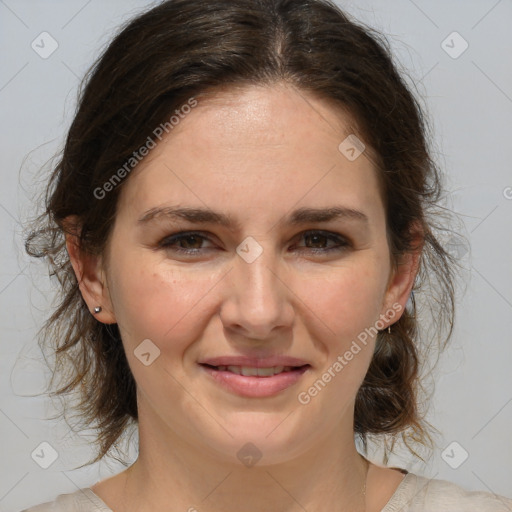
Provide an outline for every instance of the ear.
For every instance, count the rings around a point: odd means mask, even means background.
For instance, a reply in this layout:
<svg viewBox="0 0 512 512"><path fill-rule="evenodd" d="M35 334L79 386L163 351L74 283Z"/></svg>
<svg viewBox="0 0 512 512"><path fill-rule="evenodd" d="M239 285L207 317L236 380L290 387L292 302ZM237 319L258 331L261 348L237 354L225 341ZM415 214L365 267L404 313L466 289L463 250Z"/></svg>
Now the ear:
<svg viewBox="0 0 512 512"><path fill-rule="evenodd" d="M78 282L80 291L91 312L97 320L103 323L108 324L117 323L113 310L104 270L101 256L92 254L84 251L80 245L79 235L80 231L79 222L77 216L71 216L66 218L64 222L65 228L66 246L68 254ZM94 309L100 305L101 309L100 313L94 313Z"/></svg>
<svg viewBox="0 0 512 512"><path fill-rule="evenodd" d="M422 252L424 243L424 235L420 225L416 222L412 228L413 234L413 249L399 257L396 268L392 268L388 282L387 288L383 302L383 308L381 312L381 316L389 316L385 313L392 311L397 314L393 316L388 325L395 323L402 315L405 309L406 304L410 296L419 267Z"/></svg>

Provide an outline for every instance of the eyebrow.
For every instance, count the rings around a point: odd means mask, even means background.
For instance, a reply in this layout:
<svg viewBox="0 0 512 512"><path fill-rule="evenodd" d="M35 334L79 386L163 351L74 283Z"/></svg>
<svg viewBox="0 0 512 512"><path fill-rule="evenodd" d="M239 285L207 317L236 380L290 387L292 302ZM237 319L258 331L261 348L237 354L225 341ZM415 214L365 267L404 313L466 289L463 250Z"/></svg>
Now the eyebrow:
<svg viewBox="0 0 512 512"><path fill-rule="evenodd" d="M145 212L138 220L138 224L145 224L157 218L164 218L172 220L185 220L192 223L199 224L204 223L217 224L225 227L233 231L240 229L240 223L229 215L203 208L181 207L155 207ZM283 220L278 222L293 225L298 225L312 223L326 222L341 219L352 221L356 221L367 225L369 222L368 216L361 211L351 208L340 206L334 206L325 208L300 208L294 211Z"/></svg>

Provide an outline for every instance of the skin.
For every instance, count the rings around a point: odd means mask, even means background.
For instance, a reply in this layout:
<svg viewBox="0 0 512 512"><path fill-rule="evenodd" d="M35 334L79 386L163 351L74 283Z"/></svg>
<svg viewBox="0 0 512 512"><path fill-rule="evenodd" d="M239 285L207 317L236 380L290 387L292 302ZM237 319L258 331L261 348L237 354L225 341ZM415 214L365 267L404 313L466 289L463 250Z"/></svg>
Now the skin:
<svg viewBox="0 0 512 512"><path fill-rule="evenodd" d="M308 389L347 350L358 335L399 304L401 311L378 327L382 329L398 320L408 299L418 267L419 252L405 256L397 271L392 267L387 240L384 210L369 147L357 160L349 161L337 147L353 130L353 119L323 100L280 83L269 87L252 86L218 91L197 105L129 176L120 194L117 217L103 257L85 257L70 235L67 246L84 297L90 309L102 305L97 321L119 324L128 361L136 381L139 416L139 458L128 470L97 484L91 489L115 512L157 510L184 510L216 511L234 510L302 510L381 510L404 477L398 471L371 464L367 474L365 461L356 451L353 432L354 400L371 361L375 339L370 337L366 346L306 405L299 404L297 394ZM266 399L241 397L223 389L206 375L198 364L202 358L223 355L265 355L278 353L302 358L312 366L296 385ZM212 209L233 216L240 224L236 230L209 223L199 225L160 217L143 224L137 220L152 208L177 205ZM353 208L367 214L368 224L345 219L294 226L286 223L287 214L299 207L323 208L337 205ZM142 365L133 352L144 339L149 339L160 349L160 356L149 366ZM254 238L264 251L254 262L246 263L235 250L248 235ZM351 243L342 249L325 251L337 243L305 236L309 229L339 234ZM249 441L263 454L257 464L248 468L236 457L239 450ZM159 242L181 231L200 231L206 239L189 239L163 249ZM177 247L196 250L195 256L179 254ZM367 477L366 504L361 492Z"/></svg>

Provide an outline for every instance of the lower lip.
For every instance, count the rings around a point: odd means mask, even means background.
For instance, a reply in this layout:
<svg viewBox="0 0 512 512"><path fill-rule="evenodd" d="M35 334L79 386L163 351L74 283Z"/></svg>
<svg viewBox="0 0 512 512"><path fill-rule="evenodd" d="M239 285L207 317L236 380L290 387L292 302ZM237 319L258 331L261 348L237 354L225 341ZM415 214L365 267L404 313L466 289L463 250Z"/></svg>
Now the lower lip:
<svg viewBox="0 0 512 512"><path fill-rule="evenodd" d="M309 368L309 365L294 370L267 377L239 375L228 371L220 371L204 365L200 365L215 381L230 391L241 396L248 397L267 397L272 396L294 385L300 380L302 376Z"/></svg>

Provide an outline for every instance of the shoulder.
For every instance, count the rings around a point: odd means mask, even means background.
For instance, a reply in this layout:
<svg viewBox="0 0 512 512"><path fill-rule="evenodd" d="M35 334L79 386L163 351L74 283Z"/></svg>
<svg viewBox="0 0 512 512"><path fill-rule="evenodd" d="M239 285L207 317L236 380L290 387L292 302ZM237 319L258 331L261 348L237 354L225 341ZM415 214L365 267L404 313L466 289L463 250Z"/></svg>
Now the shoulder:
<svg viewBox="0 0 512 512"><path fill-rule="evenodd" d="M453 483L443 480L432 479L414 474L408 473L382 512L461 512L483 512L512 512L512 499L480 491L469 491Z"/></svg>
<svg viewBox="0 0 512 512"><path fill-rule="evenodd" d="M99 512L112 512L92 491L90 488L84 488L72 493L59 495L53 501L40 504L21 511L22 512Z"/></svg>

